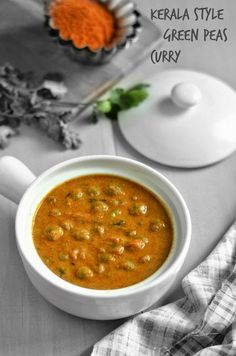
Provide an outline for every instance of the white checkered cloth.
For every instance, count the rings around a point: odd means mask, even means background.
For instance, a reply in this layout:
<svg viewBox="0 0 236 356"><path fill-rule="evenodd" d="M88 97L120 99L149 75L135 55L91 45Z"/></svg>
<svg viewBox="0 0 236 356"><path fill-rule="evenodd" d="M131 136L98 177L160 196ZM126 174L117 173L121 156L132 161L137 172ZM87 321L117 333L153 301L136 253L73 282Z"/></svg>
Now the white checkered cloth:
<svg viewBox="0 0 236 356"><path fill-rule="evenodd" d="M236 221L208 258L184 278L182 284L185 297L173 303L139 315L130 320L104 338L94 346L92 356L136 356L141 355L154 356L236 356L236 230Z"/></svg>

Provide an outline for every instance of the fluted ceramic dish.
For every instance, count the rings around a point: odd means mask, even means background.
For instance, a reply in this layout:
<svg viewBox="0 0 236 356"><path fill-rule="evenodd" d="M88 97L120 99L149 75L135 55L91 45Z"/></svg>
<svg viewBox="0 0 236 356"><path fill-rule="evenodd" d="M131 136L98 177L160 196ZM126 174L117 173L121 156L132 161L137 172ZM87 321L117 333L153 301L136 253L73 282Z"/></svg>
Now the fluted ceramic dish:
<svg viewBox="0 0 236 356"><path fill-rule="evenodd" d="M128 49L133 43L138 41L140 32L141 32L142 28L140 21L141 16L133 2L128 0L96 0L105 5L109 11L113 14L116 20L116 30L111 45L102 48L96 51L93 51L87 47L79 48L75 47L71 40L63 40L60 36L60 32L54 25L52 20L49 15L49 11L50 5L56 0L44 0L44 5L46 21L46 25L50 35L74 60L88 64L101 64L106 63L111 60L114 55L122 50Z"/></svg>

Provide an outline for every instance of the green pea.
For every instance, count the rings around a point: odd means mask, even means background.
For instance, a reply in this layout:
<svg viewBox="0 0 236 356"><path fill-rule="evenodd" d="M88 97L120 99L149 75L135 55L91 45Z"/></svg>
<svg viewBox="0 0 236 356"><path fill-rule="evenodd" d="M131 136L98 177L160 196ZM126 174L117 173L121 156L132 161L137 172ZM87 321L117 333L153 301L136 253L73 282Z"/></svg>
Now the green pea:
<svg viewBox="0 0 236 356"><path fill-rule="evenodd" d="M105 202L101 201L96 201L98 202L94 202L92 205L92 211L99 213L107 212L109 209L108 205Z"/></svg>
<svg viewBox="0 0 236 356"><path fill-rule="evenodd" d="M89 191L87 191L89 195L95 197L95 196L99 196L101 192L99 187L95 186L91 186L88 190Z"/></svg>
<svg viewBox="0 0 236 356"><path fill-rule="evenodd" d="M79 189L77 190L71 191L68 196L73 200L75 201L79 200L83 197L84 193Z"/></svg>
<svg viewBox="0 0 236 356"><path fill-rule="evenodd" d="M129 261L125 261L122 265L122 268L127 271L133 271L135 268L135 264L131 261L127 260Z"/></svg>
<svg viewBox="0 0 236 356"><path fill-rule="evenodd" d="M147 205L143 204L135 204L129 208L129 211L130 215L137 216L139 216L147 214L148 209Z"/></svg>
<svg viewBox="0 0 236 356"><path fill-rule="evenodd" d="M89 230L85 229L80 229L76 228L72 230L72 235L75 239L79 241L88 240L90 239L90 234Z"/></svg>
<svg viewBox="0 0 236 356"><path fill-rule="evenodd" d="M142 257L139 259L139 262L143 263L147 263L151 261L151 256L150 255L146 255Z"/></svg>
<svg viewBox="0 0 236 356"><path fill-rule="evenodd" d="M113 206L118 206L122 204L122 201L121 200L113 199L115 200L111 200L113 201L111 202Z"/></svg>
<svg viewBox="0 0 236 356"><path fill-rule="evenodd" d="M44 232L45 237L50 241L55 241L62 237L64 234L64 229L63 231L62 227L55 225L51 225L47 227Z"/></svg>
<svg viewBox="0 0 236 356"><path fill-rule="evenodd" d="M52 209L49 213L50 216L54 216L55 217L63 215L62 214L60 210L58 209Z"/></svg>
<svg viewBox="0 0 236 356"><path fill-rule="evenodd" d="M98 226L94 226L93 231L100 236L104 235L105 231L105 230L104 226L100 225L96 225Z"/></svg>
<svg viewBox="0 0 236 356"><path fill-rule="evenodd" d="M47 199L48 202L53 205L54 203L55 205L57 200L55 196L49 196Z"/></svg>
<svg viewBox="0 0 236 356"><path fill-rule="evenodd" d="M160 219L156 219L150 222L150 226L149 227L152 232L158 232L166 227L165 222Z"/></svg>
<svg viewBox="0 0 236 356"><path fill-rule="evenodd" d="M113 210L111 214L112 217L118 217L116 216L121 215L121 210L115 209L117 210Z"/></svg>
<svg viewBox="0 0 236 356"><path fill-rule="evenodd" d="M66 273L66 269L62 267L59 267L58 269L60 276L62 276Z"/></svg>
<svg viewBox="0 0 236 356"><path fill-rule="evenodd" d="M92 270L88 267L87 266L83 266L79 268L76 272L76 277L80 279L87 279L92 278L94 274Z"/></svg>
<svg viewBox="0 0 236 356"><path fill-rule="evenodd" d="M65 261L69 259L69 255L65 253L60 253L59 256L58 256L61 261Z"/></svg>
<svg viewBox="0 0 236 356"><path fill-rule="evenodd" d="M51 263L51 258L46 256L45 255L44 260L45 264L50 265Z"/></svg>
<svg viewBox="0 0 236 356"><path fill-rule="evenodd" d="M129 231L125 231L125 233L127 236L134 237L137 235L137 231L135 230L127 230Z"/></svg>
<svg viewBox="0 0 236 356"><path fill-rule="evenodd" d="M118 195L123 194L123 191L121 187L119 186L121 185L114 184L110 184L104 189L106 194L112 196L114 196Z"/></svg>
<svg viewBox="0 0 236 356"><path fill-rule="evenodd" d="M117 246L113 247L112 252L117 255L122 255L123 254L125 249L124 246L120 245L121 246Z"/></svg>
<svg viewBox="0 0 236 356"><path fill-rule="evenodd" d="M112 261L116 260L115 259L115 258L112 254L106 253L102 253L98 255L98 258L100 262L104 262L104 263Z"/></svg>
<svg viewBox="0 0 236 356"><path fill-rule="evenodd" d="M70 231L72 228L73 230L74 224L73 222L69 220L64 220L66 221L63 221L61 225L66 231Z"/></svg>

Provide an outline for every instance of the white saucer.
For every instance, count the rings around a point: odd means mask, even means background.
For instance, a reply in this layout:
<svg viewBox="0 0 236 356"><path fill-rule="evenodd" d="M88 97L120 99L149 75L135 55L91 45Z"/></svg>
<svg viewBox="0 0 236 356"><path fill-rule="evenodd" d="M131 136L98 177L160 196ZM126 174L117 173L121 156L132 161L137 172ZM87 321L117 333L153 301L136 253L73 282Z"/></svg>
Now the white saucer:
<svg viewBox="0 0 236 356"><path fill-rule="evenodd" d="M149 92L149 98L140 106L128 111L121 112L119 116L119 123L121 131L128 142L139 152L147 157L160 163L172 166L190 168L204 166L215 163L225 158L236 150L236 94L233 89L218 79L202 73L182 70L169 70L158 73L144 81L150 85Z"/></svg>

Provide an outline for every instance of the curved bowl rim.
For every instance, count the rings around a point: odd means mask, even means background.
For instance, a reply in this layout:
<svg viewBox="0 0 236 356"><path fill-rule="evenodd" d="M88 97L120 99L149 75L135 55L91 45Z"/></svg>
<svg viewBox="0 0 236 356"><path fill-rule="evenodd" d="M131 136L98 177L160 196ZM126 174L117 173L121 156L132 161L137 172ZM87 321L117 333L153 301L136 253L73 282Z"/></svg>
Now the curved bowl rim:
<svg viewBox="0 0 236 356"><path fill-rule="evenodd" d="M123 298L121 297L136 295L152 288L161 283L178 270L178 265L182 266L190 245L192 227L190 214L187 206L182 196L175 186L162 174L147 165L135 160L119 156L107 155L90 155L67 160L53 166L45 171L36 178L26 190L19 204L17 211L15 223L16 241L19 252L23 261L27 263L33 270L33 271L45 281L59 289L76 296L81 296L93 299L100 299ZM49 175L59 169L72 164L87 161L92 161L94 160L109 160L122 162L141 168L145 169L148 173L153 174L158 177L175 196L180 204L183 212L186 229L185 237L182 249L178 256L169 267L153 280L145 284L139 285L139 283L123 288L108 290L101 290L85 288L72 284L58 277L52 272L51 273L58 278L51 280L40 270L38 270L30 260L22 245L21 232L21 217L24 212L24 205L30 194L36 189L38 184ZM35 251L37 253L36 248Z"/></svg>

